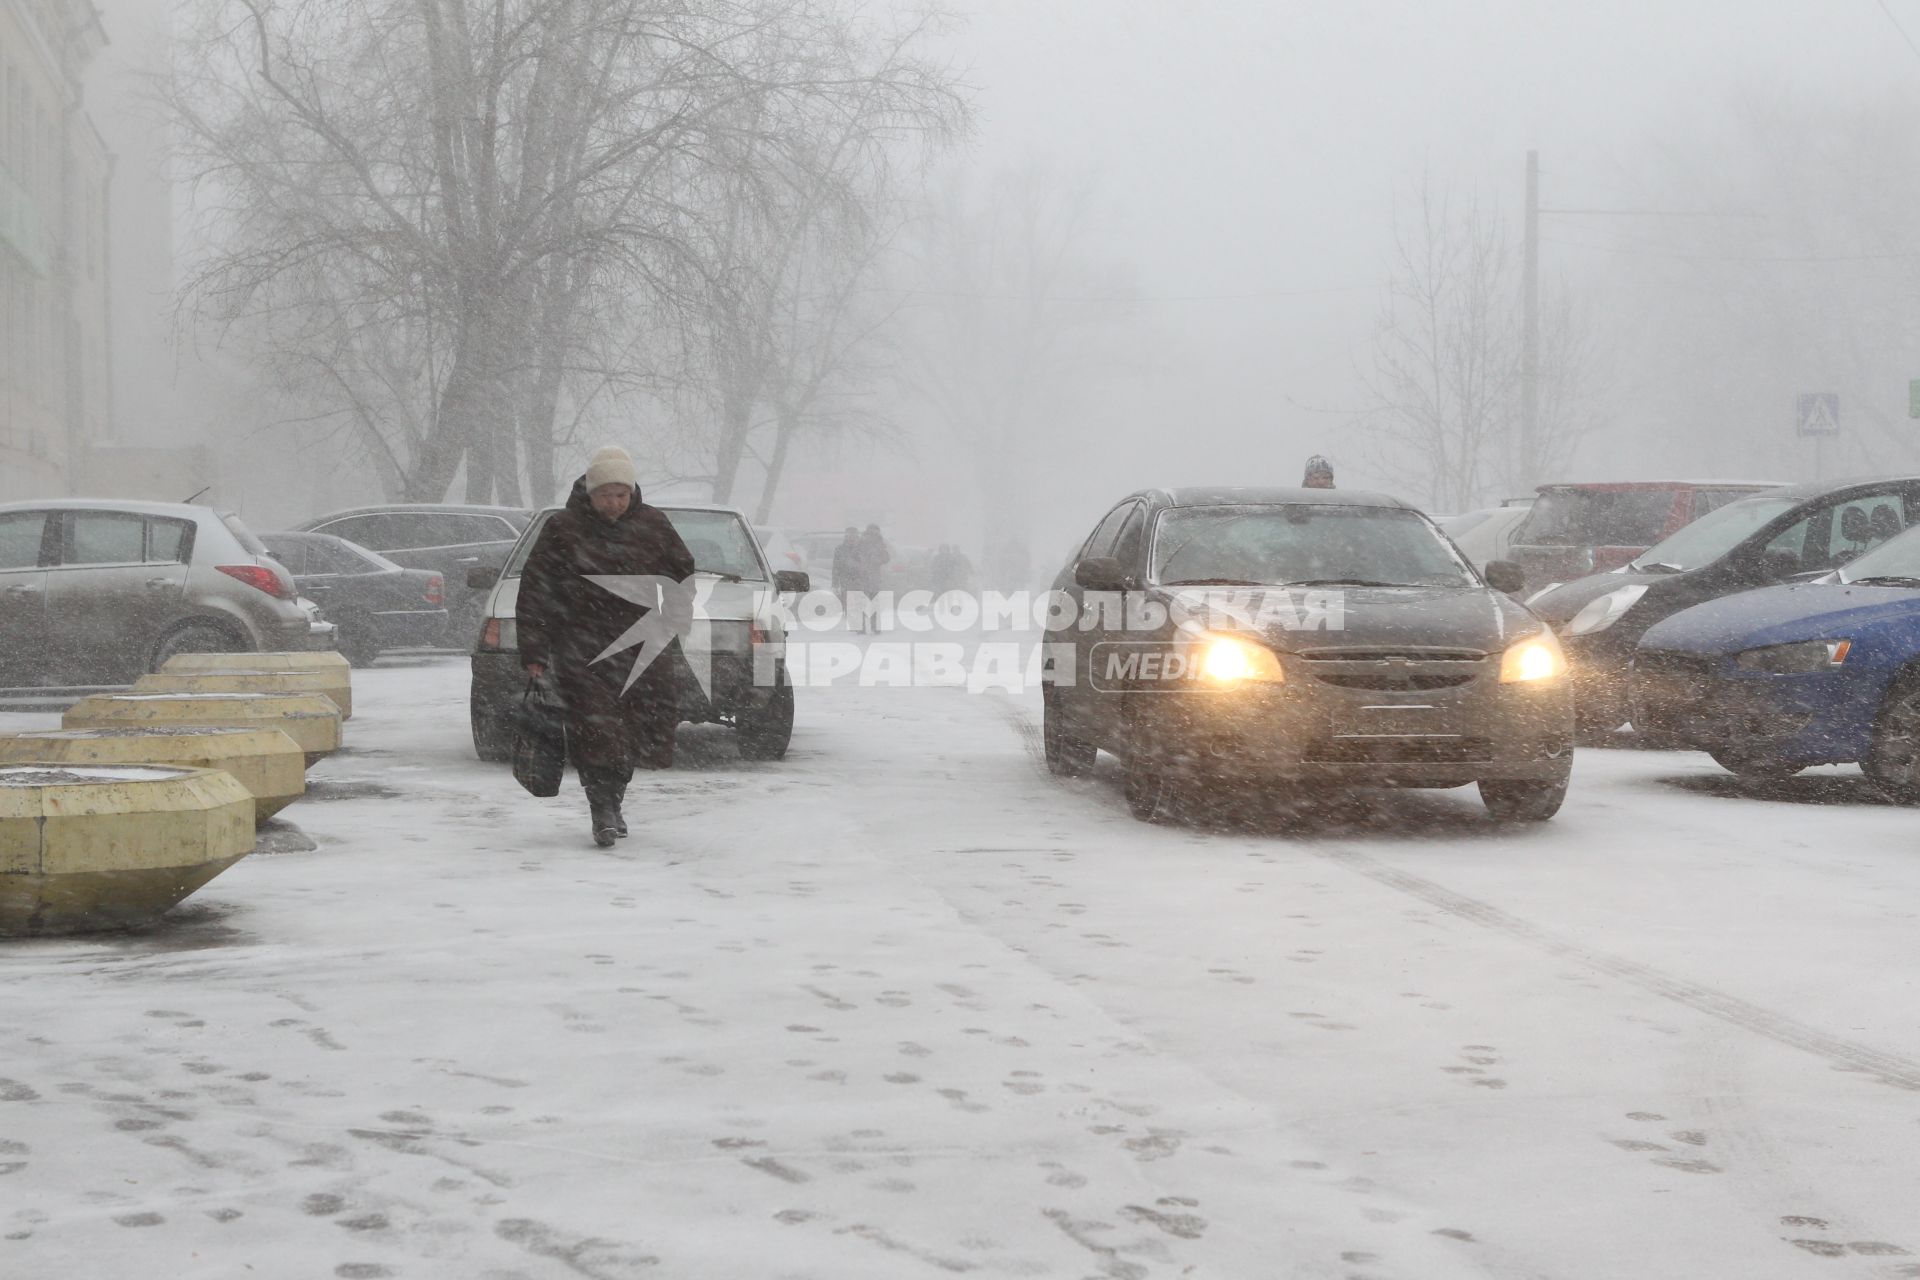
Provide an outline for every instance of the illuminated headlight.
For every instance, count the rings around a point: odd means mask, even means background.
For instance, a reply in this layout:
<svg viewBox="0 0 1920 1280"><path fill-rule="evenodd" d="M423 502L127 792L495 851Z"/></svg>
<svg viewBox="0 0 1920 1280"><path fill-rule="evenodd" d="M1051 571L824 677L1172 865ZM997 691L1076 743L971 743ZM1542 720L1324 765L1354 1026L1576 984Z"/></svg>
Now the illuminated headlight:
<svg viewBox="0 0 1920 1280"><path fill-rule="evenodd" d="M1576 636L1603 631L1615 624L1648 589L1643 584L1632 584L1615 589L1590 601L1571 618L1564 630L1563 634Z"/></svg>
<svg viewBox="0 0 1920 1280"><path fill-rule="evenodd" d="M1843 665L1850 651L1851 642L1845 639L1807 641L1749 649L1735 655L1735 664L1744 670L1774 674L1802 674L1835 669Z"/></svg>
<svg viewBox="0 0 1920 1280"><path fill-rule="evenodd" d="M1209 684L1230 686L1245 682L1284 683L1284 673L1277 657L1271 649L1258 642L1226 634L1206 633L1194 638L1192 668L1202 681Z"/></svg>
<svg viewBox="0 0 1920 1280"><path fill-rule="evenodd" d="M1566 674L1567 664L1559 645L1550 632L1544 632L1523 640L1508 648L1502 656L1500 679L1502 683L1535 683L1555 680Z"/></svg>

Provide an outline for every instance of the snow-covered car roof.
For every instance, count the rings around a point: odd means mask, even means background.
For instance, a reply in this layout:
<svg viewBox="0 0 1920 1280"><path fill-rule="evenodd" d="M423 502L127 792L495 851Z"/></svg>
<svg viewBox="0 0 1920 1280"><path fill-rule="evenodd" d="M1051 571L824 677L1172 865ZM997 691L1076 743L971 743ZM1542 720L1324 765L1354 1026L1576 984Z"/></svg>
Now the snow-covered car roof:
<svg viewBox="0 0 1920 1280"><path fill-rule="evenodd" d="M206 505L135 500L68 498L49 498L40 500L23 500L0 504L0 512L56 510L99 510L132 514L194 519L210 517L222 517L234 513L220 511Z"/></svg>
<svg viewBox="0 0 1920 1280"><path fill-rule="evenodd" d="M1175 507L1300 504L1359 506L1414 509L1409 503L1391 495L1369 491L1287 487L1198 486L1166 490L1148 490L1137 496L1159 496Z"/></svg>

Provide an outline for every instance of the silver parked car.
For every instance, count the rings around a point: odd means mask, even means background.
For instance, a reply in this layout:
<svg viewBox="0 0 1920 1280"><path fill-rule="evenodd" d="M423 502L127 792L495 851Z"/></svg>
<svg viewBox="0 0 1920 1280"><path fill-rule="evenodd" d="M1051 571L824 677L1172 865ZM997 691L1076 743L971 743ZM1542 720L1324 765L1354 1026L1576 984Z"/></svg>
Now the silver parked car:
<svg viewBox="0 0 1920 1280"><path fill-rule="evenodd" d="M300 650L332 647L332 627L320 621L316 608L298 598L292 578L238 517L201 506L166 503L67 499L0 504L0 685L89 685L123 683L158 668L176 653Z"/></svg>

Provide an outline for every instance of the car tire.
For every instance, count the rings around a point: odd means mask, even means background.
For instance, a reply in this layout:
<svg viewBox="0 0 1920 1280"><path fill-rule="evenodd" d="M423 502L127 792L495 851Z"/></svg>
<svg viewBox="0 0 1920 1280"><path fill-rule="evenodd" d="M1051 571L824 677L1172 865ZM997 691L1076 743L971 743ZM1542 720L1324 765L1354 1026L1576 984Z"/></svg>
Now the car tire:
<svg viewBox="0 0 1920 1280"><path fill-rule="evenodd" d="M1152 726L1136 719L1130 724L1123 773L1123 789L1130 812L1138 820L1154 823L1170 822L1178 815L1180 780L1152 739Z"/></svg>
<svg viewBox="0 0 1920 1280"><path fill-rule="evenodd" d="M1477 785L1483 803L1494 821L1503 823L1520 822L1543 822L1553 818L1561 807L1568 787L1568 779L1564 777L1556 780L1543 781L1523 780L1481 780Z"/></svg>
<svg viewBox="0 0 1920 1280"><path fill-rule="evenodd" d="M1714 761L1724 769L1750 783L1761 784L1783 781L1801 772L1805 766L1776 759L1757 752L1746 752L1725 748L1709 752Z"/></svg>
<svg viewBox="0 0 1920 1280"><path fill-rule="evenodd" d="M1057 695L1043 688L1043 753L1049 773L1063 777L1083 777L1093 770L1097 757L1098 749L1095 743L1075 733L1070 727L1064 712L1057 706Z"/></svg>
<svg viewBox="0 0 1920 1280"><path fill-rule="evenodd" d="M1902 803L1920 802L1920 676L1909 675L1897 681L1884 698L1877 714L1867 758L1861 762L1863 770L1874 786L1889 798Z"/></svg>
<svg viewBox="0 0 1920 1280"><path fill-rule="evenodd" d="M192 620L175 627L162 638L153 652L148 670L157 673L171 657L185 653L242 653L251 651L250 646L222 624L203 620Z"/></svg>
<svg viewBox="0 0 1920 1280"><path fill-rule="evenodd" d="M500 708L476 693L470 694L470 720L473 743L478 759L488 763L507 763L512 759L513 745L513 733L510 721Z"/></svg>
<svg viewBox="0 0 1920 1280"><path fill-rule="evenodd" d="M736 715L737 744L741 758L754 761L776 761L782 759L788 750L794 725L795 705L793 689L783 668L777 672L777 684L766 706Z"/></svg>

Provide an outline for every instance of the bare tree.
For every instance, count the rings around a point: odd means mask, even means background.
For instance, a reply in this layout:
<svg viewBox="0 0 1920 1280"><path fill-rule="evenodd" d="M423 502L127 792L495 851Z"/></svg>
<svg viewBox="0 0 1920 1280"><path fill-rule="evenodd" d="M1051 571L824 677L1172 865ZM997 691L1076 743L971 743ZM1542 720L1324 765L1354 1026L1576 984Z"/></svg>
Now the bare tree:
<svg viewBox="0 0 1920 1280"><path fill-rule="evenodd" d="M953 93L939 67L895 54L898 46L828 0L201 0L166 97L181 134L186 174L198 192L203 253L186 287L192 305L273 363L289 383L356 424L356 435L408 498L439 499L464 466L468 498L518 501L523 461L537 490L550 486L564 401L596 395L591 368L612 348L645 358L649 343L605 344L605 330L661 320L700 295L732 167L768 156L796 163L812 133L859 110L882 129ZM418 376L382 376L397 351Z"/></svg>
<svg viewBox="0 0 1920 1280"><path fill-rule="evenodd" d="M997 172L981 190L953 184L920 227L917 270L912 287L915 354L907 378L970 463L982 506L984 567L991 580L1023 585L1035 502L1030 461L1036 441L1055 434L1077 384L1096 370L1110 370L1111 328L1128 317L1126 288L1117 271L1089 253L1087 243L1094 204L1094 183L1086 176L1066 176L1040 161Z"/></svg>
<svg viewBox="0 0 1920 1280"><path fill-rule="evenodd" d="M1536 478L1522 475L1518 443L1521 384L1520 273L1505 221L1475 201L1462 206L1424 177L1414 201L1396 217L1393 261L1363 383L1370 405L1364 420L1382 468L1411 490L1423 490L1435 509L1458 510L1517 489ZM1568 291L1555 287L1542 306L1539 415L1533 446L1533 464L1546 477L1563 474L1596 418L1593 340Z"/></svg>
<svg viewBox="0 0 1920 1280"><path fill-rule="evenodd" d="M804 129L770 129L761 102L740 104L741 125L729 136L737 151L721 169L712 202L721 212L709 251L699 321L709 375L699 383L715 501L732 501L749 461L763 472L759 511L769 512L796 434L851 425L865 415L824 412L878 374L869 358L889 308L876 289L884 259L907 213L913 179L967 124L966 102L915 50L938 20L924 13L880 42L862 87Z"/></svg>

